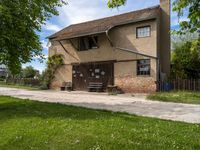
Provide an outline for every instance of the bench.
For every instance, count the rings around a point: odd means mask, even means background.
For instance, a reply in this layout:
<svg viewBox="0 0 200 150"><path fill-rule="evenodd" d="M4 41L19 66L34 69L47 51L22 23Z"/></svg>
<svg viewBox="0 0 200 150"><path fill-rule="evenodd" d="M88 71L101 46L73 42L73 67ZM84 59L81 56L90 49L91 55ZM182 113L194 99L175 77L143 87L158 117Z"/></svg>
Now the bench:
<svg viewBox="0 0 200 150"><path fill-rule="evenodd" d="M107 91L108 93L113 95L120 94L124 94L124 91L121 89L116 85L108 85L107 87Z"/></svg>
<svg viewBox="0 0 200 150"><path fill-rule="evenodd" d="M110 93L114 94L117 93L118 87L115 85L108 85L107 88L107 92Z"/></svg>
<svg viewBox="0 0 200 150"><path fill-rule="evenodd" d="M72 83L70 82L63 82L60 88L61 91L66 91L64 90L71 91L72 91Z"/></svg>
<svg viewBox="0 0 200 150"><path fill-rule="evenodd" d="M103 83L97 82L89 82L88 91L91 92L103 92Z"/></svg>

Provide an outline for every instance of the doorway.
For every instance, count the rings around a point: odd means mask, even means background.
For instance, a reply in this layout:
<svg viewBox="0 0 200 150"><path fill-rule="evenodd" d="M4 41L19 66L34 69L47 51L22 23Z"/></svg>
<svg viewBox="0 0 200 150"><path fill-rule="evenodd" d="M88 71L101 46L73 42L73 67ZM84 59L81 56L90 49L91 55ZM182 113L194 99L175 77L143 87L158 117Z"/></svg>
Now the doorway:
<svg viewBox="0 0 200 150"><path fill-rule="evenodd" d="M105 90L108 85L113 85L114 81L114 66L113 62L102 62L94 63L90 62L92 63L87 63L75 65L73 65L72 76L73 88L74 90L78 90L87 91L90 82L102 83Z"/></svg>

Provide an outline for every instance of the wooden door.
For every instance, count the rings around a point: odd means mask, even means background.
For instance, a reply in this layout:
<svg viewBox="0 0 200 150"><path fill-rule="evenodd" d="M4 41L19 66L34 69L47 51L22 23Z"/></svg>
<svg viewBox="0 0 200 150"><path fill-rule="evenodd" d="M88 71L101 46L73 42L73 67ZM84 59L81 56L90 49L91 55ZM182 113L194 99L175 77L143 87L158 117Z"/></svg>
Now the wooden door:
<svg viewBox="0 0 200 150"><path fill-rule="evenodd" d="M111 84L112 85L114 81L113 74L113 63L104 63L100 64L90 64L89 69L89 82L96 82L103 83L104 89L108 86L107 85Z"/></svg>
<svg viewBox="0 0 200 150"><path fill-rule="evenodd" d="M105 90L107 86L108 85L112 85L114 82L114 67L113 63L109 63L111 62L107 63L90 63L77 65L73 66L72 77L73 75L73 88L76 90L88 90L89 81L90 82L94 82L103 83L103 86Z"/></svg>
<svg viewBox="0 0 200 150"><path fill-rule="evenodd" d="M87 84L88 86L87 79L87 73L88 75L87 71L87 67L86 69L84 65L75 65L77 66L73 66L72 76L73 78L72 83L73 81L73 89L76 90L87 90Z"/></svg>

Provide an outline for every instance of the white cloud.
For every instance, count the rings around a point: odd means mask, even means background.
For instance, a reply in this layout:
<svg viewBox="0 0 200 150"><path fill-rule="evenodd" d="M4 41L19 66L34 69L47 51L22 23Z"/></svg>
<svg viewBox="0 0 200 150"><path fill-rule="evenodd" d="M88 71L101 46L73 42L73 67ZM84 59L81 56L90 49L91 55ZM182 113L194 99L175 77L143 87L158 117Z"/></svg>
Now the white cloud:
<svg viewBox="0 0 200 150"><path fill-rule="evenodd" d="M43 49L48 49L48 44L46 40L42 40L41 43Z"/></svg>
<svg viewBox="0 0 200 150"><path fill-rule="evenodd" d="M41 59L41 57L39 56L35 56L33 57L34 61L36 59ZM48 55L43 55L43 58L46 59L48 58Z"/></svg>
<svg viewBox="0 0 200 150"><path fill-rule="evenodd" d="M189 21L189 18L188 20L187 15L183 16L179 18L178 17L177 13L173 12L172 14L171 12L171 26L175 26L179 25L180 22L185 21Z"/></svg>
<svg viewBox="0 0 200 150"><path fill-rule="evenodd" d="M185 21L189 21L188 17L187 19L188 13L188 8L185 8L184 11L183 17L182 15L179 19L178 17L178 13L173 11L172 8L173 10L173 2L176 0L172 0L171 5L171 26L178 26L180 22Z"/></svg>
<svg viewBox="0 0 200 150"><path fill-rule="evenodd" d="M112 9L108 8L107 3L108 0L68 0L68 5L64 6L61 8L59 8L59 14L60 14L57 18L61 26L64 27L69 26L67 25L78 23L92 20L105 17L123 13L135 10L140 9L151 6L156 5L157 5L159 0L152 0L150 3L149 0L134 0L134 4L132 0L128 0L126 5L121 7L117 9Z"/></svg>
<svg viewBox="0 0 200 150"><path fill-rule="evenodd" d="M69 0L69 1L68 5L64 6L63 7L59 9L60 15L58 18L60 22L61 23L66 25L83 22L91 20L105 16L106 14L108 15L109 9L105 7L106 3L106 1L100 0Z"/></svg>
<svg viewBox="0 0 200 150"><path fill-rule="evenodd" d="M46 25L43 26L44 29L50 31L56 32L62 29L61 28L61 27L55 24L53 24L49 22L47 22Z"/></svg>

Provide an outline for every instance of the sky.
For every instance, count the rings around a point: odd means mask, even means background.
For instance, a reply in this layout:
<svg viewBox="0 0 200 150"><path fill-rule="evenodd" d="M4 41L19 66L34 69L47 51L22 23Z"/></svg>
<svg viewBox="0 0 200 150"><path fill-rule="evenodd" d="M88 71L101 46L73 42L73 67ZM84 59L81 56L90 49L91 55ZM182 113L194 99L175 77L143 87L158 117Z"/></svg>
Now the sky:
<svg viewBox="0 0 200 150"><path fill-rule="evenodd" d="M46 37L72 24L88 21L105 17L111 16L128 12L145 8L158 5L160 0L127 0L126 6L122 6L118 8L111 9L107 7L107 1L109 0L67 0L68 4L62 7L58 8L59 14L58 16L54 16L49 20L47 21L45 25L42 25L42 30L37 34L39 34L43 49L43 53L46 57L47 59L48 53L48 45L47 47L48 40ZM42 63L38 61L36 57L34 60L29 63L23 65L23 67L29 66L30 65L41 72L45 69L46 65L45 61ZM178 28L178 18L176 13L172 12L171 13L171 28L174 29ZM187 19L185 18L183 17L183 19Z"/></svg>

